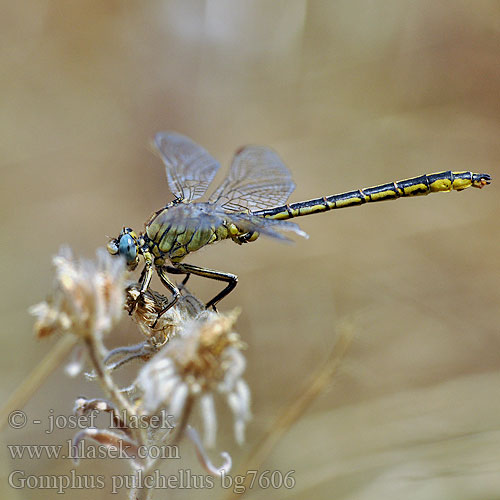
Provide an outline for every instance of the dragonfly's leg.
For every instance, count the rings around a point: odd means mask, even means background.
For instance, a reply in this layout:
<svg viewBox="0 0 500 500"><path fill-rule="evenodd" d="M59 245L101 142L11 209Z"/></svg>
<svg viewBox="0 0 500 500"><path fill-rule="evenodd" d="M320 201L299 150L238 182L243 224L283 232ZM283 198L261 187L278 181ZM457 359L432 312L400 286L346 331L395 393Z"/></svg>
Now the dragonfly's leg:
<svg viewBox="0 0 500 500"><path fill-rule="evenodd" d="M153 325L153 329L156 325L156 323L161 316L175 304L178 300L180 296L180 292L176 285L171 282L168 278L166 274L166 268L157 268L157 273L163 285L171 291L173 295L172 299L168 302L166 306L159 312L156 320Z"/></svg>
<svg viewBox="0 0 500 500"><path fill-rule="evenodd" d="M238 279L237 276L229 273L225 273L218 271L200 267L189 264L182 263L176 265L177 270L219 281L223 281L227 283L227 286L218 294L206 303L206 308L212 307L216 311L215 305L226 296L234 289L237 284Z"/></svg>
<svg viewBox="0 0 500 500"><path fill-rule="evenodd" d="M147 261L146 259L145 267L142 272L141 275L142 280L141 285L140 294L142 294L148 290L152 278L153 272L153 265L152 261L148 259Z"/></svg>
<svg viewBox="0 0 500 500"><path fill-rule="evenodd" d="M165 266L164 269L168 272L172 274L184 274L186 275L181 284L183 288L187 283L190 277L190 273L180 270L176 267L170 266Z"/></svg>
<svg viewBox="0 0 500 500"><path fill-rule="evenodd" d="M145 277L146 271L146 266L142 269L139 279L139 284L142 284Z"/></svg>
<svg viewBox="0 0 500 500"><path fill-rule="evenodd" d="M152 278L153 270L153 265L152 261L148 259L143 270L142 270L139 282L141 284L140 293L134 301L130 308L128 309L129 315L132 315L134 311L137 306L138 302L142 297L142 295L146 292L149 287Z"/></svg>

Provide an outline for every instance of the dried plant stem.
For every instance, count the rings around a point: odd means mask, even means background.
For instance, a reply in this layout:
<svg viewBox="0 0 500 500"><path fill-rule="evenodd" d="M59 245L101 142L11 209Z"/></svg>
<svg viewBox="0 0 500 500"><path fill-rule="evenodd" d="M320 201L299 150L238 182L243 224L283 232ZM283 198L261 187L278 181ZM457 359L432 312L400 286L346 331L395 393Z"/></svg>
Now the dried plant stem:
<svg viewBox="0 0 500 500"><path fill-rule="evenodd" d="M248 477L247 470L254 470L258 469L286 433L299 419L307 410L315 399L331 381L346 353L354 336L354 330L351 324L345 324L340 327L340 334L329 356L321 367L312 375L299 395L290 405L284 408L281 414L254 447L236 475L242 475ZM228 495L228 499L241 498L243 493L236 494L232 492Z"/></svg>
<svg viewBox="0 0 500 500"><path fill-rule="evenodd" d="M152 496L153 489L144 487L142 488L135 488L131 490L129 496L130 500L150 500Z"/></svg>
<svg viewBox="0 0 500 500"><path fill-rule="evenodd" d="M85 342L91 362L97 374L97 378L101 383L103 389L114 404L121 409L126 411L120 415L124 420L125 425L127 425L128 417L136 412L133 407L120 391L114 383L112 378L104 365L103 360L105 357L106 350L100 334L95 334L85 338ZM153 485L132 488L128 497L132 500L148 500L151 498ZM144 446L147 440L141 429L135 428L131 428L132 434L136 442L140 446ZM140 470L145 476L152 467L153 462L141 469L135 469L138 475Z"/></svg>
<svg viewBox="0 0 500 500"><path fill-rule="evenodd" d="M12 411L22 409L38 389L55 369L58 368L78 341L78 337L69 335L65 335L56 343L42 360L15 390L5 404L0 410L0 431L4 428L7 423L7 417Z"/></svg>
<svg viewBox="0 0 500 500"><path fill-rule="evenodd" d="M128 417L134 414L134 408L114 383L112 378L103 363L105 348L99 335L92 335L85 338L85 344L87 348L90 359L103 389L114 404L120 409L125 410L124 421L127 425Z"/></svg>

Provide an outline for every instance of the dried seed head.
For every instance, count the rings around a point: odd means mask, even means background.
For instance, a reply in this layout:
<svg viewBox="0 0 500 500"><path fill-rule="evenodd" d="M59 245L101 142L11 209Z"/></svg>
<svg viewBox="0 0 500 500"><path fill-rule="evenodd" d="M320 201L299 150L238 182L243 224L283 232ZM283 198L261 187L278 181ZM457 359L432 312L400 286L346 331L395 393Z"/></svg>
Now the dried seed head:
<svg viewBox="0 0 500 500"><path fill-rule="evenodd" d="M57 331L72 332L82 337L108 332L121 316L124 302L125 272L125 266L122 259L114 259L103 249L98 249L96 261L83 260L75 261L69 249L64 247L53 260L56 269L55 290L49 299L30 308L30 313L37 317L34 328L38 337L45 337Z"/></svg>
<svg viewBox="0 0 500 500"><path fill-rule="evenodd" d="M125 308L132 317L148 340L156 347L160 347L176 334L177 330L182 326L184 322L197 316L206 309L204 305L192 295L184 289L182 289L182 294L175 306L163 312L170 300L156 291L149 289L141 294L139 283L133 283L127 287Z"/></svg>
<svg viewBox="0 0 500 500"><path fill-rule="evenodd" d="M250 400L248 387L241 377L245 368L245 359L241 351L244 347L239 335L232 331L238 312L225 315L207 312L203 317L187 322L177 336L172 340L142 368L137 379L137 384L142 391L142 404L144 412L151 413L165 407L168 413L179 420L188 401L200 400L205 429L205 441L209 447L215 443L216 417L213 397L217 392L225 397L234 414L236 439L241 443L244 438L243 433L246 423L250 417Z"/></svg>

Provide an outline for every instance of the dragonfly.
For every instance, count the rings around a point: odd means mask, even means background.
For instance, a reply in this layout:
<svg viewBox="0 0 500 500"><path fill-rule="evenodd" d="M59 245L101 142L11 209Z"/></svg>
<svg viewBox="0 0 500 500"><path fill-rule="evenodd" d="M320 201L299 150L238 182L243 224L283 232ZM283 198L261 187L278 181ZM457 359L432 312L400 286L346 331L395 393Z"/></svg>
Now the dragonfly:
<svg viewBox="0 0 500 500"><path fill-rule="evenodd" d="M182 262L187 255L213 243L223 240L231 240L239 245L253 242L261 235L281 240L289 240L287 233L308 237L299 227L288 219L368 203L429 194L435 192L461 191L470 187L482 188L492 180L489 174L466 171L444 171L401 180L295 203L287 204L288 199L295 188L291 173L276 152L268 147L249 145L236 150L228 175L205 202L197 201L206 193L220 166L218 162L202 147L187 137L174 132L158 132L152 142L166 168L167 183L175 199L153 214L145 224L145 232L138 234L130 228L124 227L117 238L112 238L106 246L110 254L123 256L130 270L135 270L142 258L144 265L139 282L141 286L138 298L148 290L155 270L162 283L173 295L158 316L159 317L177 302L181 294L179 288L185 285L191 274L227 283L225 287L205 304L216 311L216 304L234 289L238 280L236 275ZM179 287L171 281L169 274L186 275Z"/></svg>

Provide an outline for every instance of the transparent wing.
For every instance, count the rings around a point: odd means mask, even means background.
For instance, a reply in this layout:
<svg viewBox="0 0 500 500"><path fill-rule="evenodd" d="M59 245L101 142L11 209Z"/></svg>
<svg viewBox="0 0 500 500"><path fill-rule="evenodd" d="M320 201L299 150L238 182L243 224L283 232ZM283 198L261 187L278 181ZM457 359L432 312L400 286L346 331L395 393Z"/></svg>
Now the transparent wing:
<svg viewBox="0 0 500 500"><path fill-rule="evenodd" d="M161 233L166 230L174 228L182 232L183 228L202 230L214 228L218 227L223 224L226 217L224 212L217 213L211 210L206 210L205 207L212 208L210 205L201 203L191 204L180 203L162 210L158 215L153 217L150 223L154 223L158 229L156 234Z"/></svg>
<svg viewBox="0 0 500 500"><path fill-rule="evenodd" d="M230 171L227 177L212 195L209 201L229 211L243 211L248 210L253 211L261 209L270 208L284 204L295 188L290 172L275 152L269 148L258 146L246 146L237 152L233 160Z"/></svg>
<svg viewBox="0 0 500 500"><path fill-rule="evenodd" d="M154 139L154 145L158 151L166 167L167 178L170 190L179 199L190 201L199 198L204 194L215 175L220 165L206 150L185 136L172 132L158 132Z"/></svg>
<svg viewBox="0 0 500 500"><path fill-rule="evenodd" d="M256 231L263 235L285 241L292 241L281 232L286 232L290 231L305 238L309 238L308 234L301 230L299 226L293 222L269 219L262 217L246 213L220 213L217 210L216 214L235 224L240 230L249 232Z"/></svg>

